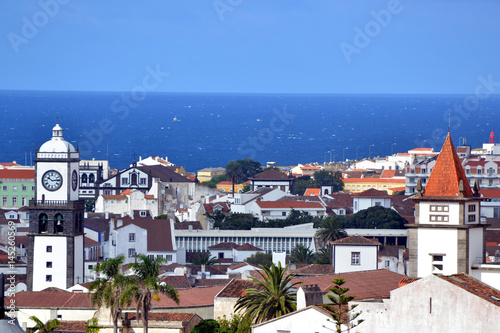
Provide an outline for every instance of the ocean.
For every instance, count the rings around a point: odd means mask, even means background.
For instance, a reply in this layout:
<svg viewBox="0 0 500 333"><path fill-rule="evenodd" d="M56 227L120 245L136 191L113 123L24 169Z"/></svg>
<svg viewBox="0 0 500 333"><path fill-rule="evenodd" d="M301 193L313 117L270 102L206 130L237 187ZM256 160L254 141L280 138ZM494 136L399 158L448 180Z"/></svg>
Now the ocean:
<svg viewBox="0 0 500 333"><path fill-rule="evenodd" d="M405 152L416 147L429 147L440 150L449 127L455 146L464 142L474 148L488 142L491 130L500 134L500 96L450 95L347 95L325 94L218 94L186 93L96 92L22 91L2 90L0 94L0 162L16 161L21 164L32 165L36 148L51 138L51 129L58 122L64 130L64 138L79 147L82 159L109 159L111 168L125 169L138 157L161 156L191 172L207 167L225 166L228 161L250 157L264 164L271 161L283 165L314 162L320 163L350 159L389 155L398 152Z"/></svg>

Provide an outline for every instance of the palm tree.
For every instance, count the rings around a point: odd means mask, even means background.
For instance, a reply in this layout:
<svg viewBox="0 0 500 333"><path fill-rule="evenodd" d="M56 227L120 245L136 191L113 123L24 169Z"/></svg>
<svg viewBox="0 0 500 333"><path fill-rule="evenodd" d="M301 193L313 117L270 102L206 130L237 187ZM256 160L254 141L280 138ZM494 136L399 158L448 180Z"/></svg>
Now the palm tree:
<svg viewBox="0 0 500 333"><path fill-rule="evenodd" d="M291 250L290 257L290 261L291 263L300 264L312 264L314 259L314 255L313 251L306 247L302 244L298 244Z"/></svg>
<svg viewBox="0 0 500 333"><path fill-rule="evenodd" d="M133 281L120 273L125 258L124 255L109 259L103 262L95 269L101 276L90 284L88 296L91 298L92 305L99 308L104 306L109 307L114 327L114 332L118 333L118 320L120 317L123 308L128 306L132 303L133 295Z"/></svg>
<svg viewBox="0 0 500 333"><path fill-rule="evenodd" d="M134 293L134 297L137 304L137 319L140 313L142 315L143 329L143 333L148 333L148 316L152 305L151 303L152 299L159 300L159 293L163 293L168 297L172 299L179 305L179 299L177 290L170 285L160 282L159 277L158 277L161 265L167 262L166 259L158 257L154 258L141 254L137 254L137 262L130 265L136 275L137 285Z"/></svg>
<svg viewBox="0 0 500 333"><path fill-rule="evenodd" d="M35 327L31 328L30 332L35 333L46 333L56 331L57 327L61 325L61 323L58 319L54 319L50 321L49 321L45 324L38 318L35 316L31 316L28 318L35 322Z"/></svg>
<svg viewBox="0 0 500 333"><path fill-rule="evenodd" d="M318 264L331 264L331 246L327 245L323 245L316 254L315 257L315 263Z"/></svg>
<svg viewBox="0 0 500 333"><path fill-rule="evenodd" d="M315 236L319 239L319 244L324 245L328 244L332 241L343 238L348 236L344 229L343 224L341 219L337 217L329 217L321 221L320 225L320 229L316 232Z"/></svg>
<svg viewBox="0 0 500 333"><path fill-rule="evenodd" d="M235 311L244 311L244 315L248 317L253 323L260 323L271 319L276 318L296 310L296 298L293 287L301 282L291 284L291 280L295 275L291 274L285 277L285 273L288 267L282 268L280 262L277 266L273 264L269 267L260 265L264 273L257 271L262 279L252 278L256 288L250 288L245 291L244 295L239 298L235 306Z"/></svg>
<svg viewBox="0 0 500 333"><path fill-rule="evenodd" d="M214 257L209 254L211 253L202 252L200 253L199 253L197 257L193 258L191 261L192 264L197 265L210 265L217 264L218 262L218 260Z"/></svg>
<svg viewBox="0 0 500 333"><path fill-rule="evenodd" d="M227 163L225 172L226 178L232 182L232 190L233 196L234 198L235 186L235 182L239 181L239 180L243 179L244 175L244 173L240 164L235 161L229 161L231 162Z"/></svg>

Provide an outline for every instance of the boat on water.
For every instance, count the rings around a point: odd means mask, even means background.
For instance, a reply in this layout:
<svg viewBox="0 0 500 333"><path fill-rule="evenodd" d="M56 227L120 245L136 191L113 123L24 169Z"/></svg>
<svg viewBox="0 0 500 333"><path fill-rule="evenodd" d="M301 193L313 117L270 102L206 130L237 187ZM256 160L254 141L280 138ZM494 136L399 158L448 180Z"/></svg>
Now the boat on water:
<svg viewBox="0 0 500 333"><path fill-rule="evenodd" d="M174 117L173 120L175 122L181 122L179 121L181 120L176 117Z"/></svg>
<svg viewBox="0 0 500 333"><path fill-rule="evenodd" d="M262 119L258 118L257 120L258 122L262 121Z"/></svg>

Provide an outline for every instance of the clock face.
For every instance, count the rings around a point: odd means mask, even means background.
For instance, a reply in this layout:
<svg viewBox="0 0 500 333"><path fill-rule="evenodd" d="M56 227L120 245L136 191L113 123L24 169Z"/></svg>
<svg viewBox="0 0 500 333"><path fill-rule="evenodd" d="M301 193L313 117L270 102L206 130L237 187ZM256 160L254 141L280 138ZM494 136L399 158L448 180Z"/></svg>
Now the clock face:
<svg viewBox="0 0 500 333"><path fill-rule="evenodd" d="M74 192L77 188L78 182L78 176L76 170L74 170L72 174L72 188Z"/></svg>
<svg viewBox="0 0 500 333"><path fill-rule="evenodd" d="M62 177L60 173L54 170L49 170L43 175L42 179L42 183L45 188L50 191L55 191L59 189L61 187L62 183Z"/></svg>

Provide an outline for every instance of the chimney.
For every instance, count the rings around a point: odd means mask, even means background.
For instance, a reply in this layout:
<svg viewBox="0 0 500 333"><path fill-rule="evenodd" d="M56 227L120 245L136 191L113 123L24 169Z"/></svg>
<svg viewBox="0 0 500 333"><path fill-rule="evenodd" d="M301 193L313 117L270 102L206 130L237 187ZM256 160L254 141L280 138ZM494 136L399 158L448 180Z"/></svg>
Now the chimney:
<svg viewBox="0 0 500 333"><path fill-rule="evenodd" d="M297 292L297 310L305 308L312 305L323 304L322 292L318 285L304 285L306 286L301 286Z"/></svg>

